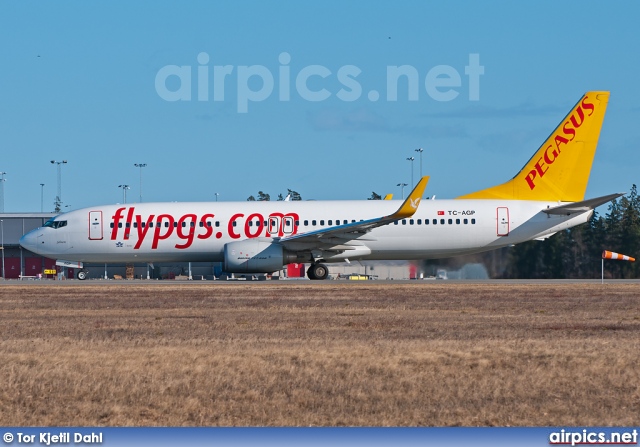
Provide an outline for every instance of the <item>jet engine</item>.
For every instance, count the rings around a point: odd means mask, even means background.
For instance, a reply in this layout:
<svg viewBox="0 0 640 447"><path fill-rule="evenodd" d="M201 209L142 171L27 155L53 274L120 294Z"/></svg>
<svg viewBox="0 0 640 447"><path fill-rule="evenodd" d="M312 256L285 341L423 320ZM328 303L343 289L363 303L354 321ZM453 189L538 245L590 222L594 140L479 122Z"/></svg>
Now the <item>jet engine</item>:
<svg viewBox="0 0 640 447"><path fill-rule="evenodd" d="M288 252L280 245L267 238L253 238L240 241L232 242L225 244L224 249L224 257L225 271L231 273L271 273L280 269L286 264L297 261L297 256L293 253Z"/></svg>

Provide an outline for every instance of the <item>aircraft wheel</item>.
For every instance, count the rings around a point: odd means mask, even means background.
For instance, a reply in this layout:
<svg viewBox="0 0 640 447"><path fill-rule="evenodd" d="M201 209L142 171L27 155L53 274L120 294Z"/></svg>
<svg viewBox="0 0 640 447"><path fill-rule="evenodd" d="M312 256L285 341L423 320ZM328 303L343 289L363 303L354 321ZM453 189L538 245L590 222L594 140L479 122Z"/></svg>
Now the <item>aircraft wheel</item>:
<svg viewBox="0 0 640 447"><path fill-rule="evenodd" d="M310 270L313 274L314 278L309 277L311 278L309 279L324 280L328 277L328 268L323 264L313 264L310 268Z"/></svg>
<svg viewBox="0 0 640 447"><path fill-rule="evenodd" d="M313 263L307 270L307 275L310 280L313 280L318 279L315 276L313 269Z"/></svg>
<svg viewBox="0 0 640 447"><path fill-rule="evenodd" d="M80 270L78 272L76 276L78 280L85 280L87 277L88 276L86 271Z"/></svg>

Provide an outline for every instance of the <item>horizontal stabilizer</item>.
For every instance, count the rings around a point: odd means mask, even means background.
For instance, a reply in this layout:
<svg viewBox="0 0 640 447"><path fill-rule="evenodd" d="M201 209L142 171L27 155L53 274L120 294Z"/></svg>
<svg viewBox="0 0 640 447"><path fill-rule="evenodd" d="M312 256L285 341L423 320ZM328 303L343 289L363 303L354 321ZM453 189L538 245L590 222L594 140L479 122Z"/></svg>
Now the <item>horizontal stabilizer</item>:
<svg viewBox="0 0 640 447"><path fill-rule="evenodd" d="M594 209L599 206L624 195L624 193L616 193L583 201L570 203L543 210L546 213L552 215L563 215L580 214Z"/></svg>
<svg viewBox="0 0 640 447"><path fill-rule="evenodd" d="M558 232L555 232L546 234L545 235L540 237L534 238L534 240L539 241L544 241L546 240L557 233Z"/></svg>

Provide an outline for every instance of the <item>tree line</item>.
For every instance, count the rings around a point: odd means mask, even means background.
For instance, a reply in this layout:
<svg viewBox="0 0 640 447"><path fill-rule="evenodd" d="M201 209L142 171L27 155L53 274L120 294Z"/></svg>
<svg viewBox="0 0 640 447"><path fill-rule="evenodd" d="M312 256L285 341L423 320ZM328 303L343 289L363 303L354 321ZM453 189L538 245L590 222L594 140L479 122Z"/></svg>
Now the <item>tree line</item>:
<svg viewBox="0 0 640 447"><path fill-rule="evenodd" d="M284 201L288 195L290 201L302 201L301 195L297 192L287 188L287 196L283 196L283 194L278 194L277 201ZM245 200L249 201L270 201L271 199L270 194L259 191L257 197L257 198L252 195Z"/></svg>
<svg viewBox="0 0 640 447"><path fill-rule="evenodd" d="M610 202L607 213L602 217L596 211L587 223L561 232L542 242L530 241L511 248L509 255L510 261L504 274L508 278L600 278L602 251L608 250L636 257L640 254L640 198L634 183L629 194ZM638 278L640 274L640 266L637 262L613 261L605 260L605 275L610 278Z"/></svg>

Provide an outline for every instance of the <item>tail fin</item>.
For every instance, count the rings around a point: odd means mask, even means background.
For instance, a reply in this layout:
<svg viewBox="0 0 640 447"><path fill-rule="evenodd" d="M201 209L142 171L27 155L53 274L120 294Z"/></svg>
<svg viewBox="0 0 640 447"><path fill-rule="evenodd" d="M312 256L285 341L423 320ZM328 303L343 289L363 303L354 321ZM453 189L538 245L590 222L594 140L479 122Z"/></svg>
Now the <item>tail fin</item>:
<svg viewBox="0 0 640 447"><path fill-rule="evenodd" d="M486 189L462 196L457 199L507 199L574 202L583 201L599 136L609 97L609 92L592 91L585 94L544 143L516 176L508 182Z"/></svg>

